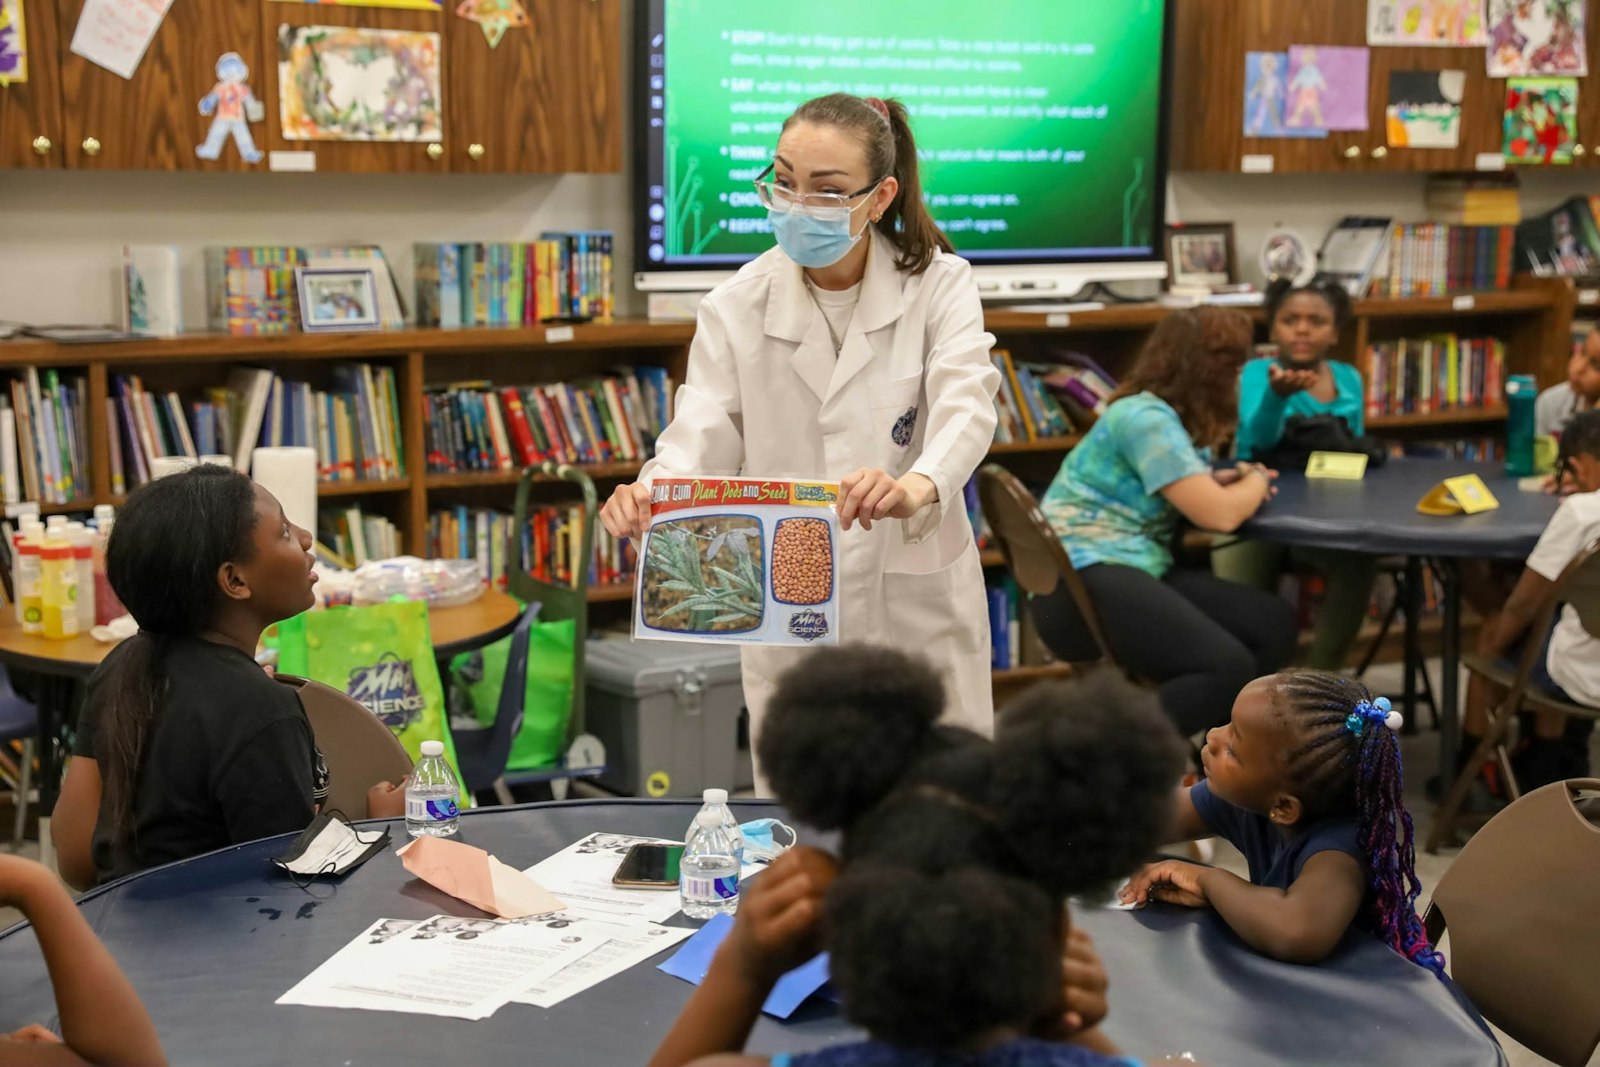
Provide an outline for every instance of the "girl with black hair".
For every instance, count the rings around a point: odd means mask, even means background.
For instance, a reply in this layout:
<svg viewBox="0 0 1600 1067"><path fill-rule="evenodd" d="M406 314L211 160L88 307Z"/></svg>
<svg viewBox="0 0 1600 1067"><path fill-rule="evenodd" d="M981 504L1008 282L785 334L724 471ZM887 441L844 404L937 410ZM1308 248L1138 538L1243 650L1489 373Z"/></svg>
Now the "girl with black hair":
<svg viewBox="0 0 1600 1067"><path fill-rule="evenodd" d="M819 479L838 482L840 640L885 640L930 654L950 685L951 718L987 734L993 723L988 624L982 568L961 492L992 443L998 378L972 269L953 250L926 210L908 111L898 100L834 93L804 102L782 124L771 163L753 183L777 244L703 299L674 416L636 483L618 486L599 516L613 537L641 537L649 519L650 482L657 477L695 475ZM759 736L777 676L803 654L803 649L747 646L741 651L742 679L752 736Z"/></svg>
<svg viewBox="0 0 1600 1067"><path fill-rule="evenodd" d="M70 884L82 887L233 844L306 828L326 795L328 774L296 691L271 679L253 659L264 628L313 606L312 536L289 522L271 493L231 468L206 464L147 483L133 493L119 515L107 549L107 578L141 629L109 654L91 677L55 822L61 872ZM382 783L369 792L369 813L375 817L400 815L404 793Z"/></svg>
<svg viewBox="0 0 1600 1067"><path fill-rule="evenodd" d="M1040 686L1003 714L993 743L961 728L936 725L944 699L938 678L926 662L884 649L856 646L815 652L780 680L760 744L778 799L806 825L843 831L839 860L805 847L791 849L751 884L711 969L653 1058L651 1066L877 1067L952 1061L975 1067L1105 1067L1127 1063L1097 1026L1106 1013L1104 971L1086 934L1071 932L1065 900L1076 892L1102 889L1137 866L1170 823L1170 793L1183 763L1181 742L1149 697L1106 672L1085 685ZM865 1042L769 1059L738 1054L776 978L825 947L845 1016L869 1034Z"/></svg>
<svg viewBox="0 0 1600 1067"><path fill-rule="evenodd" d="M1167 859L1145 867L1121 892L1123 903L1211 907L1249 946L1275 959L1312 964L1329 957L1353 923L1365 928L1402 955L1442 975L1445 960L1429 944L1414 906L1421 889L1416 872L1413 821L1403 802L1402 765L1397 733L1402 717L1355 680L1331 672L1297 670L1254 680L1238 696L1229 725L1209 731L1202 756L1207 778L1178 792L1175 841L1220 835L1240 849L1250 865L1248 882L1227 870Z"/></svg>
<svg viewBox="0 0 1600 1067"><path fill-rule="evenodd" d="M1271 461L1292 419L1330 417L1342 419L1356 438L1364 433L1365 390L1361 373L1352 364L1329 357L1348 326L1351 308L1348 295L1340 286L1319 284L1296 287L1281 278L1270 286L1265 300L1271 340L1278 348L1279 357L1255 359L1245 364L1239 376L1239 423L1234 452L1239 460ZM1212 552L1212 569L1218 577L1275 593L1290 562L1312 569L1324 579L1324 592L1315 614L1313 643L1305 659L1309 667L1340 670L1366 615L1376 570L1376 558L1366 554L1244 540Z"/></svg>

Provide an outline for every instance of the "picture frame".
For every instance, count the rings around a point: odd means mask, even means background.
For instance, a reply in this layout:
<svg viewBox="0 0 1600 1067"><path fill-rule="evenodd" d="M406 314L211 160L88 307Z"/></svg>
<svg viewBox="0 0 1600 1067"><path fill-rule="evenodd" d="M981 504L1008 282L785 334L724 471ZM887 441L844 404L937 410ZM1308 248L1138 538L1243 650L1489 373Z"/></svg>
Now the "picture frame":
<svg viewBox="0 0 1600 1067"><path fill-rule="evenodd" d="M295 269L302 330L309 332L322 332L376 330L382 328L381 313L372 268L300 268Z"/></svg>
<svg viewBox="0 0 1600 1067"><path fill-rule="evenodd" d="M1169 225L1166 230L1166 252L1169 286L1173 288L1210 289L1234 284L1237 274L1233 223L1197 223L1193 224Z"/></svg>

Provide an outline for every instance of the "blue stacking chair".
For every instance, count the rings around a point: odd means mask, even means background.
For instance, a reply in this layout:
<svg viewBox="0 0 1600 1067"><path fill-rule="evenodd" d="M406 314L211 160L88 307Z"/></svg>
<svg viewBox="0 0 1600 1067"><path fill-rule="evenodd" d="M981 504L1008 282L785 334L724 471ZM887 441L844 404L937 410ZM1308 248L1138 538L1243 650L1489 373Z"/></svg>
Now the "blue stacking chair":
<svg viewBox="0 0 1600 1067"><path fill-rule="evenodd" d="M36 707L16 693L4 668L0 664L0 744L9 745L20 740L23 744L22 755L15 777L10 776L15 798L15 816L12 841L13 850L19 849L24 837L28 811L28 800L32 785L32 769L39 729L39 719Z"/></svg>

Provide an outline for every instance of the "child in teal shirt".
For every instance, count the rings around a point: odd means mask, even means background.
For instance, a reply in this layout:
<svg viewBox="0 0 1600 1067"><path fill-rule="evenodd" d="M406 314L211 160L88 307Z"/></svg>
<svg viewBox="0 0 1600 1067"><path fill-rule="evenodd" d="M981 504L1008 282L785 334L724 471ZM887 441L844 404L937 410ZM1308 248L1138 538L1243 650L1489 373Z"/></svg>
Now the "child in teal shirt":
<svg viewBox="0 0 1600 1067"><path fill-rule="evenodd" d="M1360 372L1348 363L1328 358L1350 316L1349 297L1338 285L1296 287L1279 281L1268 290L1266 303L1271 340L1279 349L1279 359L1261 358L1247 363L1240 374L1239 425L1235 451L1240 460L1261 460L1280 443L1290 418L1330 415L1342 418L1355 436L1364 434L1364 384ZM1340 670L1366 615L1376 564L1374 556L1337 550L1295 547L1260 541L1242 541L1213 552L1213 570L1220 578L1273 591L1291 562L1312 569L1324 578L1325 592L1316 614L1313 644L1305 665L1324 670Z"/></svg>

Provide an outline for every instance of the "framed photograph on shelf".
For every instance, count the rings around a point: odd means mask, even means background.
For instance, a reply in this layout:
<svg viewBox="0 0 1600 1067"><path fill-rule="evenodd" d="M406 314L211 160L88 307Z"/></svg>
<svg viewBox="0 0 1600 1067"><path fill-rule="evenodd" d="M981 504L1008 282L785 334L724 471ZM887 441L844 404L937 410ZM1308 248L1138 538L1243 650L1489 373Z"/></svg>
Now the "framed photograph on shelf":
<svg viewBox="0 0 1600 1067"><path fill-rule="evenodd" d="M315 332L381 329L382 323L373 271L369 268L297 268L296 275L302 328L308 332Z"/></svg>
<svg viewBox="0 0 1600 1067"><path fill-rule="evenodd" d="M1237 273L1233 223L1168 225L1166 232L1166 257L1169 270L1169 286L1175 289L1210 289L1232 284Z"/></svg>

